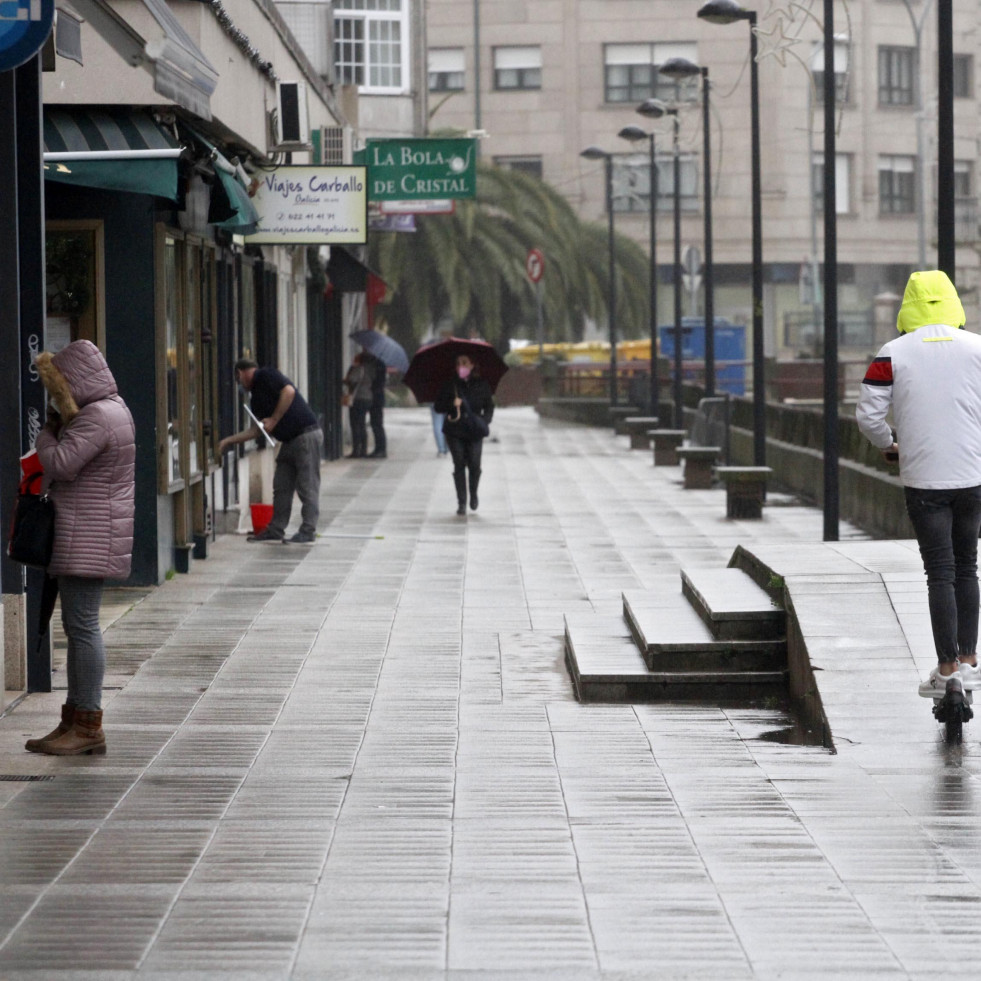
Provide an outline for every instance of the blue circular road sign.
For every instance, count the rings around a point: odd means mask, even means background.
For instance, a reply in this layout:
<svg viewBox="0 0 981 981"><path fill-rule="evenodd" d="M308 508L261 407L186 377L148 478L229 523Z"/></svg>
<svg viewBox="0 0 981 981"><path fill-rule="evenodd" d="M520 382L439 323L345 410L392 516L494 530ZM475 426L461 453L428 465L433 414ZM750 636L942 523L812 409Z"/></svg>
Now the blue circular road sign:
<svg viewBox="0 0 981 981"><path fill-rule="evenodd" d="M0 0L0 71L14 69L26 62L41 49L51 30L54 17L54 0Z"/></svg>

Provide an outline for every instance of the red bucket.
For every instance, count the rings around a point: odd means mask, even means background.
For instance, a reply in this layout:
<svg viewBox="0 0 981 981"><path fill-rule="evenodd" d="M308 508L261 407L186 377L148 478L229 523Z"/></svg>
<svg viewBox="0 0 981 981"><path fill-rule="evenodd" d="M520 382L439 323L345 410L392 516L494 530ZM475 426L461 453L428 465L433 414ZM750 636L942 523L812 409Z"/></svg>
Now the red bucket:
<svg viewBox="0 0 981 981"><path fill-rule="evenodd" d="M251 505L251 517L254 534L259 534L268 527L273 515L273 505L257 503Z"/></svg>

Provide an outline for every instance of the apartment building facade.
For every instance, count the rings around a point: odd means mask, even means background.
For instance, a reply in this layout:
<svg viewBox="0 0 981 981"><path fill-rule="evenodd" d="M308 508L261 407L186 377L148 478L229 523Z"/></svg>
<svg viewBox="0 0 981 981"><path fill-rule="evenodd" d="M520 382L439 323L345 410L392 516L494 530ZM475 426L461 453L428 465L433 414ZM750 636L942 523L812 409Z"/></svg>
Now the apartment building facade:
<svg viewBox="0 0 981 981"><path fill-rule="evenodd" d="M545 0L532 5L506 0L427 0L430 130L479 130L483 158L538 174L565 194L584 219L606 222L604 165L579 156L591 144L615 154L613 188L615 229L647 246L650 209L649 144L630 144L616 135L626 125L639 125L657 132L659 323L673 322L672 213L674 206L672 120L650 122L635 113L639 103L654 96L679 109L681 248L704 251L702 157L703 123L700 82L676 84L657 71L668 58L684 57L710 71L715 314L750 325L751 196L749 35L747 21L721 26L698 19L699 1L681 4L662 0ZM936 134L937 60L936 10L930 0L860 0L835 7L835 71L839 96L836 174L840 340L843 356L862 357L891 334L898 297L912 268L936 264ZM768 355L787 359L818 352L822 319L820 300L809 285L823 253L823 6L781 0L758 9L765 346ZM957 205L957 278L971 322L978 325L978 270L976 54L978 18L976 4L954 0L955 173ZM697 274L683 283L685 314L701 312ZM918 234L921 207L925 234L921 247Z"/></svg>

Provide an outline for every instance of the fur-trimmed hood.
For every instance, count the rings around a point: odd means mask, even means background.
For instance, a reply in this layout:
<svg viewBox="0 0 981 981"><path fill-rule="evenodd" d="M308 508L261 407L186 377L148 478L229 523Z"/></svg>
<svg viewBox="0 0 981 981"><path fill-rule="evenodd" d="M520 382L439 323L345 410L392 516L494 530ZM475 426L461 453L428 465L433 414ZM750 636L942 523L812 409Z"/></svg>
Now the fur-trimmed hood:
<svg viewBox="0 0 981 981"><path fill-rule="evenodd" d="M71 421L85 405L116 395L118 391L115 380L100 350L89 340L77 340L56 353L42 352L37 355L35 362L42 381L65 424Z"/></svg>

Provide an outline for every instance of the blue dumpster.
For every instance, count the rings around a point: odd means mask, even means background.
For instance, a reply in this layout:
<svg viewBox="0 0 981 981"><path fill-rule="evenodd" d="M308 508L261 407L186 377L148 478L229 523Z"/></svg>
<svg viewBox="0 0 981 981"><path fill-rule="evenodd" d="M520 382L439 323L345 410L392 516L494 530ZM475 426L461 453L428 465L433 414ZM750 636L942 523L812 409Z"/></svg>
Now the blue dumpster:
<svg viewBox="0 0 981 981"><path fill-rule="evenodd" d="M745 377L746 369L743 363L746 359L745 326L732 323L728 318L716 317L714 321L714 348L716 368L716 389L735 395L743 395L745 391ZM704 362L705 352L705 328L704 319L699 317L683 317L681 326L682 332L682 359L686 362ZM674 362L674 324L658 326L660 355ZM688 366L683 370L683 379L695 383L702 375L703 364Z"/></svg>

